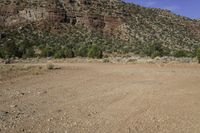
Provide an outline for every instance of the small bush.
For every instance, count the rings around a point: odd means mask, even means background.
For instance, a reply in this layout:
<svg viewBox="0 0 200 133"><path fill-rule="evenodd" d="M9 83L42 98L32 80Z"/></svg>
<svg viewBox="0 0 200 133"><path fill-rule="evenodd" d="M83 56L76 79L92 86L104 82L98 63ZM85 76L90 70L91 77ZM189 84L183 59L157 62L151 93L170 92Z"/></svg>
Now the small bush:
<svg viewBox="0 0 200 133"><path fill-rule="evenodd" d="M173 55L176 57L180 58L181 57L187 57L187 52L183 50L178 50L180 51L175 51Z"/></svg>
<svg viewBox="0 0 200 133"><path fill-rule="evenodd" d="M47 69L50 70L54 69L55 66L51 63L50 63L48 64L47 65Z"/></svg>
<svg viewBox="0 0 200 133"><path fill-rule="evenodd" d="M88 55L88 50L87 46L81 46L78 50L78 56L85 57L89 56Z"/></svg>
<svg viewBox="0 0 200 133"><path fill-rule="evenodd" d="M63 52L61 51L56 51L54 55L54 58L59 58L57 59L61 58L65 58Z"/></svg>
<svg viewBox="0 0 200 133"><path fill-rule="evenodd" d="M138 53L143 56L145 55L150 57L153 58L157 57L157 56L161 57L165 55L168 55L169 54L169 50L167 48L163 47L161 43L157 42L158 43L153 43L146 46L144 46L141 48L139 47L137 48L139 52Z"/></svg>
<svg viewBox="0 0 200 133"><path fill-rule="evenodd" d="M74 51L70 48L64 48L63 51L64 58L73 58L74 56Z"/></svg>
<svg viewBox="0 0 200 133"><path fill-rule="evenodd" d="M4 54L3 57L6 58L17 57L21 57L21 55L18 50L17 46L13 40L9 40L11 41L5 42L5 45L4 43L3 48L2 53L4 50Z"/></svg>
<svg viewBox="0 0 200 133"><path fill-rule="evenodd" d="M53 48L47 47L43 48L41 50L41 56L44 57L50 57L54 56L54 52Z"/></svg>
<svg viewBox="0 0 200 133"><path fill-rule="evenodd" d="M111 61L107 58L104 58L103 61L103 63L109 63Z"/></svg>
<svg viewBox="0 0 200 133"><path fill-rule="evenodd" d="M35 52L33 48L30 48L26 49L24 54L22 55L24 59L25 58L34 57L35 56Z"/></svg>
<svg viewBox="0 0 200 133"><path fill-rule="evenodd" d="M200 49L198 49L196 53L198 61L199 64L200 62Z"/></svg>
<svg viewBox="0 0 200 133"><path fill-rule="evenodd" d="M102 50L95 45L93 45L89 48L88 53L88 57L91 58L95 58L99 59L103 57L103 53Z"/></svg>
<svg viewBox="0 0 200 133"><path fill-rule="evenodd" d="M158 51L153 51L155 52L151 53L151 58L159 57L162 56L162 55L163 54Z"/></svg>
<svg viewBox="0 0 200 133"><path fill-rule="evenodd" d="M2 48L0 46L0 58L4 58L4 53Z"/></svg>

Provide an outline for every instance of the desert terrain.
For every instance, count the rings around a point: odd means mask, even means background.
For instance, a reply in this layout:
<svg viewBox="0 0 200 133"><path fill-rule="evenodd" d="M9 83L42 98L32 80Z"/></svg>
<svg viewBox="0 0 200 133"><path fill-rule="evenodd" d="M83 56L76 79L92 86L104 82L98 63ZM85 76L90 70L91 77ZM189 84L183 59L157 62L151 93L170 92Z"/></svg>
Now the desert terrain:
<svg viewBox="0 0 200 133"><path fill-rule="evenodd" d="M62 62L54 63L57 69L46 69L46 63L20 63L5 65L0 63L0 132L3 133L92 133L200 133L200 65L196 64L127 64L97 63L77 63Z"/></svg>

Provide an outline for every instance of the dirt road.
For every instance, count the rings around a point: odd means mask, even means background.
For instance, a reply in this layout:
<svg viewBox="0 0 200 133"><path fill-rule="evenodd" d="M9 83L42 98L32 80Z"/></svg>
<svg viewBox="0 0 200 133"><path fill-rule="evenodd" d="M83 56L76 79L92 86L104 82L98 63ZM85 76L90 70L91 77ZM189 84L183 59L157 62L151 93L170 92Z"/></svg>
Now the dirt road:
<svg viewBox="0 0 200 133"><path fill-rule="evenodd" d="M200 65L172 65L168 64L164 65L148 64L123 65L119 64L83 63L63 63L58 65L63 68L59 70L53 70L40 75L30 75L19 77L0 83L0 132L13 133L31 132L32 133L95 133L200 133Z"/></svg>

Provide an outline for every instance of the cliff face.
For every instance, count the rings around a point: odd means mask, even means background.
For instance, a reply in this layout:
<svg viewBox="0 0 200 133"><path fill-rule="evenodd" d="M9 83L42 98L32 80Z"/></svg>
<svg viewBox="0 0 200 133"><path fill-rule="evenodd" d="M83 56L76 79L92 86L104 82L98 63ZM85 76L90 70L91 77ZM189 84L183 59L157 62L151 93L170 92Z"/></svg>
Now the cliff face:
<svg viewBox="0 0 200 133"><path fill-rule="evenodd" d="M118 28L119 26L123 24L122 20L121 19L117 17L113 17L112 15L100 14L95 11L94 12L95 8L101 8L103 11L103 8L101 4L100 6L100 2L96 2L89 0L82 0L78 1L74 0L48 0L45 2L36 2L38 1L27 3L28 2L19 1L18 4L14 1L8 4L1 4L1 8L0 12L1 16L1 25L7 28L12 28L12 27L25 25L27 23L34 22L38 23L44 21L46 21L50 23L61 23L68 24L76 26L82 26L90 30L94 30L100 32L106 33L111 35L114 34L114 30Z"/></svg>
<svg viewBox="0 0 200 133"><path fill-rule="evenodd" d="M56 29L56 25L63 25L77 27L82 27L94 33L99 33L104 36L118 39L133 47L141 44L157 42L162 43L162 45L171 49L181 49L190 50L200 46L200 24L198 21L190 20L190 19L173 14L169 11L157 9L149 9L145 8L132 4L127 4L119 0L47 0L43 1L33 0L28 1L24 0L4 0L0 2L0 25L2 29L14 29L18 27L22 27L30 23L34 23L38 29L45 29L43 28ZM62 29L61 33L66 32Z"/></svg>

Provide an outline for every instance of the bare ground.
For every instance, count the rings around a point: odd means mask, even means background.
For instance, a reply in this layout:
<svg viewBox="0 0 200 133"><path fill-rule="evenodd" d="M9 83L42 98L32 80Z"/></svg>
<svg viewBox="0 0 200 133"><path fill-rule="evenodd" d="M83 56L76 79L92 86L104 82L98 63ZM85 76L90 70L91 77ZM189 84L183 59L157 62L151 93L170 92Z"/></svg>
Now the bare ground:
<svg viewBox="0 0 200 133"><path fill-rule="evenodd" d="M159 64L138 64L130 65L114 64L92 63L57 63L63 69L57 70L44 70L40 67L34 68L35 73L30 72L29 67L18 72L18 69L13 72L9 69L6 71L1 71L0 90L0 132L13 133L29 132L34 133L49 133L53 132L60 133L200 133L200 66L196 64ZM10 78L5 78L7 76Z"/></svg>

